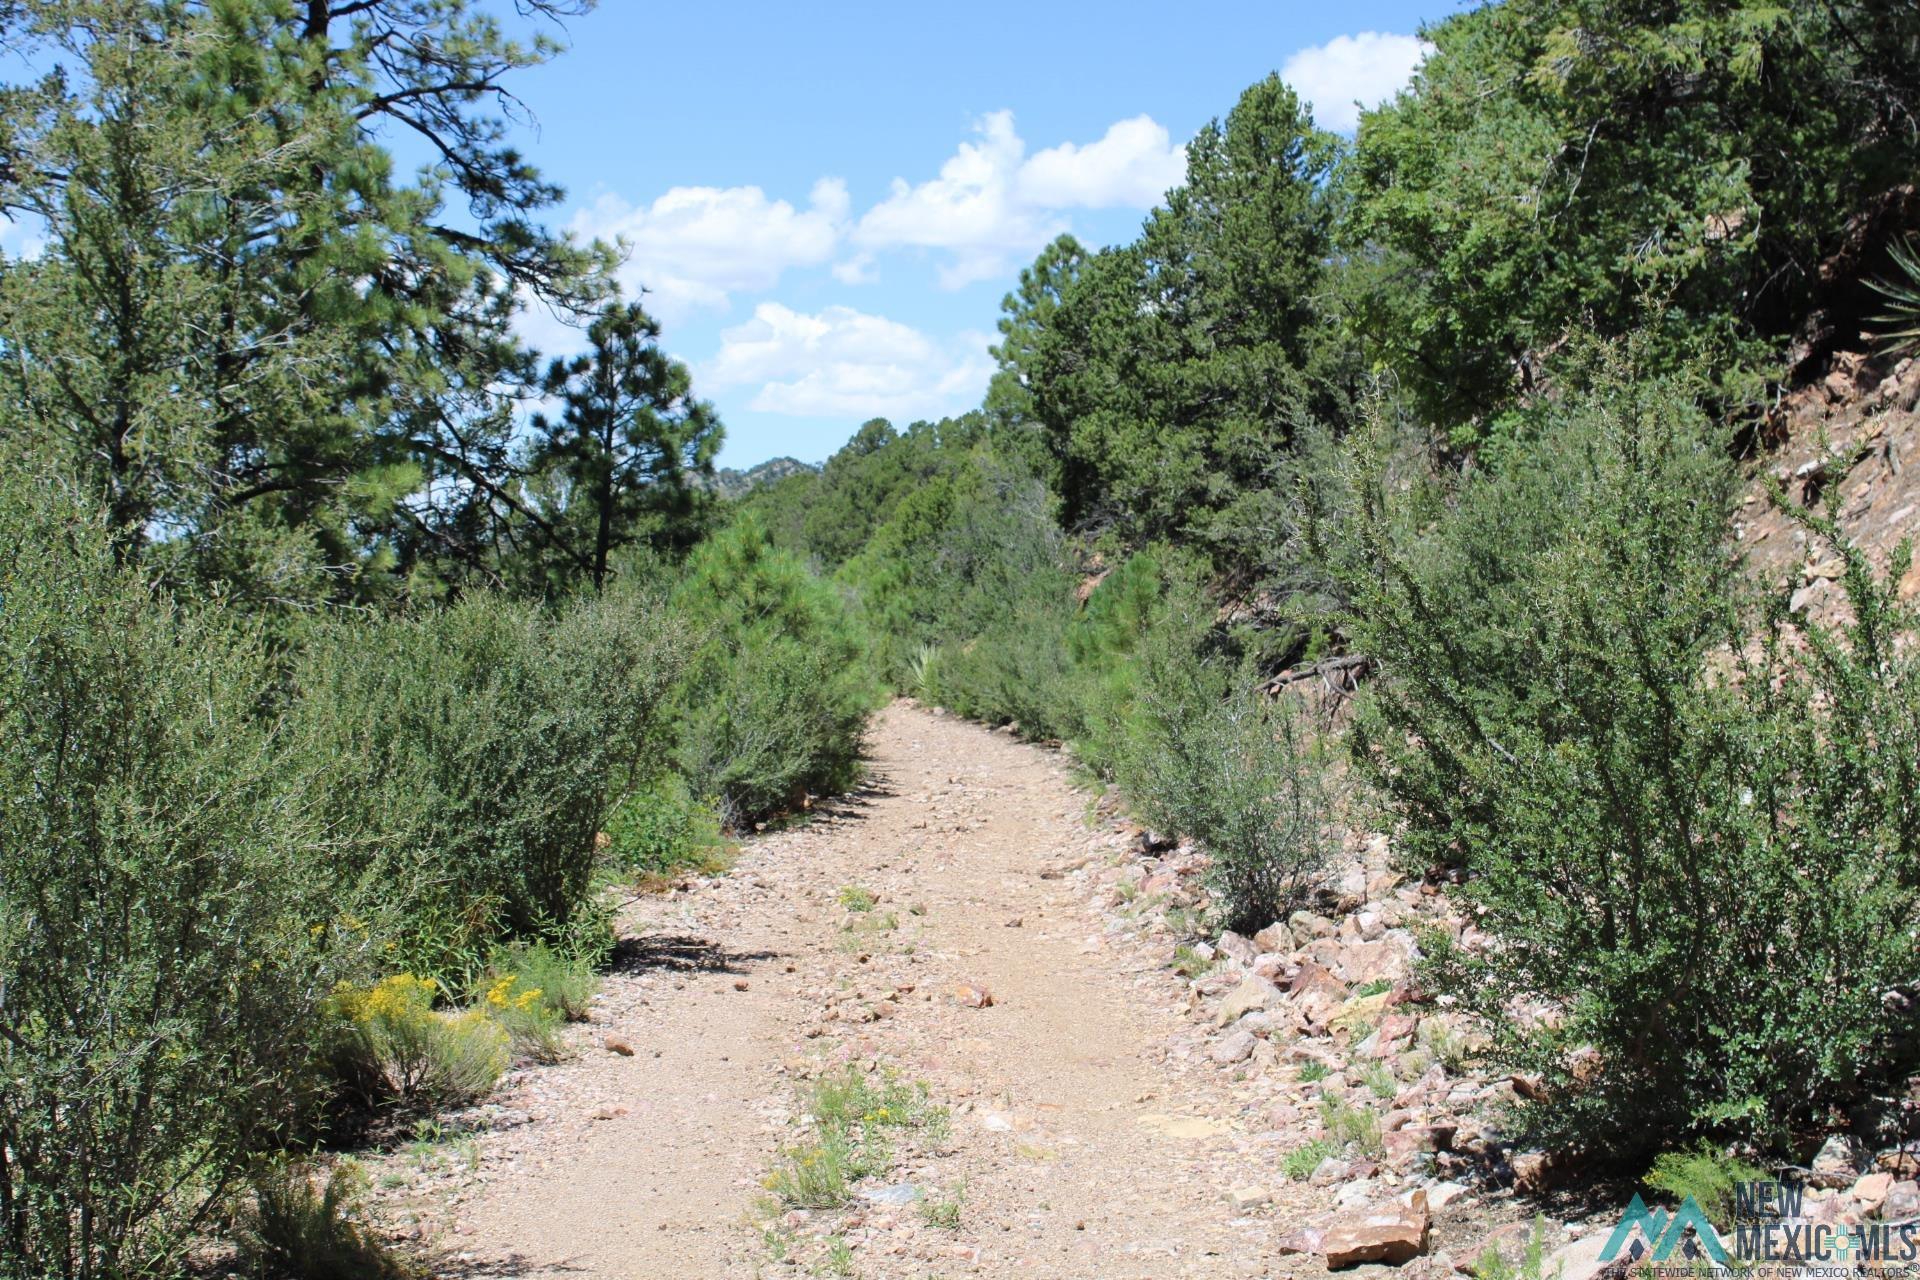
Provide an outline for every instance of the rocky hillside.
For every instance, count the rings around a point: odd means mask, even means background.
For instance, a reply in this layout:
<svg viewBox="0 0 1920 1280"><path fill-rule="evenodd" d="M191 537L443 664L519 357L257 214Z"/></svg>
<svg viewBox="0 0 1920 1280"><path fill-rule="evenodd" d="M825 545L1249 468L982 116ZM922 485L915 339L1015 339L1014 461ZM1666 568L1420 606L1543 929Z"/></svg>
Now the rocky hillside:
<svg viewBox="0 0 1920 1280"><path fill-rule="evenodd" d="M817 465L805 463L791 457L783 456L764 461L746 469L717 468L710 485L711 489L724 499L738 499L758 487L775 483L797 474L816 473L820 469Z"/></svg>
<svg viewBox="0 0 1920 1280"><path fill-rule="evenodd" d="M1541 1098L1538 1082L1489 1070L1481 1036L1413 979L1423 931L1441 930L1470 950L1488 943L1435 883L1411 881L1392 868L1389 841L1380 834L1357 835L1311 905L1251 935L1225 934L1214 944L1179 941L1205 900L1202 855L1116 819L1104 841L1111 853L1076 872L1091 907L1105 914L1110 945L1156 951L1183 983L1191 1030L1176 1054L1225 1078L1243 1112L1241 1127L1266 1147L1262 1158L1242 1163L1229 1199L1240 1212L1270 1214L1303 1275L1364 1265L1397 1267L1428 1280L1473 1276L1625 1277L1639 1255L1602 1258L1633 1193L1644 1192L1651 1204L1675 1201L1626 1179L1604 1183L1576 1157L1553 1158L1515 1143L1510 1122L1514 1102ZM1843 1227L1920 1219L1920 1156L1897 1140L1904 1103L1889 1100L1862 1109L1802 1154L1803 1167L1757 1171L1805 1183L1804 1199L1782 1227ZM1537 1274L1525 1262L1530 1246L1545 1257Z"/></svg>
<svg viewBox="0 0 1920 1280"><path fill-rule="evenodd" d="M1920 470L1911 465L1920 441L1920 360L1908 358L1889 365L1852 352L1833 356L1827 375L1785 397L1768 420L1770 451L1757 463L1737 531L1753 571L1792 594L1792 608L1810 610L1815 617L1832 618L1843 599L1840 559L1769 499L1770 484L1778 484L1794 502L1832 506L1843 530L1883 569L1897 544L1920 533ZM1920 564L1909 568L1897 588L1903 601L1920 592Z"/></svg>

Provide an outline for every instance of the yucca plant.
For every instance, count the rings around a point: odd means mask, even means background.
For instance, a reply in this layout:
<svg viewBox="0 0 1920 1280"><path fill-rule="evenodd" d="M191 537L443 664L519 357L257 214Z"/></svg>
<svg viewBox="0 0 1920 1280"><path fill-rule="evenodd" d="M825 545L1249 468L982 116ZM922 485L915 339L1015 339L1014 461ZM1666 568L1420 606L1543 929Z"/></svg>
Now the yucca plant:
<svg viewBox="0 0 1920 1280"><path fill-rule="evenodd" d="M1882 350L1902 355L1908 354L1920 348L1920 250L1909 237L1888 243L1888 252L1903 278L1898 280L1869 279L1866 284L1889 300L1887 311L1870 318L1875 326L1888 326L1877 333L1876 340Z"/></svg>
<svg viewBox="0 0 1920 1280"><path fill-rule="evenodd" d="M908 687L915 697L926 703L937 704L941 702L940 671L941 648L936 644L923 642L908 660Z"/></svg>

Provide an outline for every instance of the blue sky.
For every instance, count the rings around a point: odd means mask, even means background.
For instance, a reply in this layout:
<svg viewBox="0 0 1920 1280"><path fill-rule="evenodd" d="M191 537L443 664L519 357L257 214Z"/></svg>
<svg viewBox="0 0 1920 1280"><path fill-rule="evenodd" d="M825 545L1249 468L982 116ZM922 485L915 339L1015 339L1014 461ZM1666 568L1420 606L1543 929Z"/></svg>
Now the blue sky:
<svg viewBox="0 0 1920 1280"><path fill-rule="evenodd" d="M1403 82L1419 52L1411 33L1458 7L1452 0L1350 0L1349 4L1225 3L1179 12L1163 3L908 5L668 4L605 0L597 12L569 23L570 52L518 79L519 90L538 122L521 141L542 169L569 190L554 220L589 235L625 236L633 247L622 278L663 322L665 346L693 367L697 393L715 402L729 431L721 463L741 467L782 453L819 462L874 414L903 423L976 405L992 366L986 354L1001 298L1034 252L1061 229L1099 245L1131 238L1145 210L1180 176L1180 146L1255 79L1280 69L1331 127L1351 128L1354 98L1375 102ZM535 314L526 330L547 351L567 345L570 334Z"/></svg>

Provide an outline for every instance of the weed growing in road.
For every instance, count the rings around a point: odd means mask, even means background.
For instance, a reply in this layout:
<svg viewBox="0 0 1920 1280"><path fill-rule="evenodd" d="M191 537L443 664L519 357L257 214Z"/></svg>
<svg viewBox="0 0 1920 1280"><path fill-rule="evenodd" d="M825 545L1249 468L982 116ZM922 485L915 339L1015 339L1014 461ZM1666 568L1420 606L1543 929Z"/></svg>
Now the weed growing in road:
<svg viewBox="0 0 1920 1280"><path fill-rule="evenodd" d="M849 1200L851 1183L871 1172L866 1153L843 1133L823 1133L819 1138L784 1150L782 1162L764 1182L787 1205L798 1208L817 1209L837 1208Z"/></svg>
<svg viewBox="0 0 1920 1280"><path fill-rule="evenodd" d="M852 953L880 949L882 939L888 934L898 931L899 921L895 912L875 913L870 911L862 914L856 914L842 929L838 944L843 952Z"/></svg>
<svg viewBox="0 0 1920 1280"><path fill-rule="evenodd" d="M900 1131L915 1132L929 1149L943 1148L950 1135L950 1118L946 1108L931 1104L925 1084L910 1084L889 1073L871 1076L849 1067L815 1082L805 1103L815 1131L811 1139L783 1150L781 1160L762 1183L790 1207L823 1209L840 1207L850 1199L852 1185L865 1177L885 1172L893 1164L893 1137Z"/></svg>
<svg viewBox="0 0 1920 1280"><path fill-rule="evenodd" d="M842 1236L832 1236L827 1240L828 1252L815 1273L836 1276L853 1276L853 1257L850 1245Z"/></svg>
<svg viewBox="0 0 1920 1280"><path fill-rule="evenodd" d="M957 1231L960 1225L961 1213L965 1196L965 1185L964 1181L954 1186L950 1195L943 1197L927 1197L919 1203L919 1213L922 1220L931 1226L950 1231Z"/></svg>
<svg viewBox="0 0 1920 1280"><path fill-rule="evenodd" d="M877 895L863 887L850 885L840 888L838 898L841 905L850 911L863 913L872 911L877 903Z"/></svg>
<svg viewBox="0 0 1920 1280"><path fill-rule="evenodd" d="M1334 1143L1317 1139L1287 1153L1281 1160L1282 1171L1291 1181L1302 1181L1307 1179L1324 1160L1338 1153Z"/></svg>

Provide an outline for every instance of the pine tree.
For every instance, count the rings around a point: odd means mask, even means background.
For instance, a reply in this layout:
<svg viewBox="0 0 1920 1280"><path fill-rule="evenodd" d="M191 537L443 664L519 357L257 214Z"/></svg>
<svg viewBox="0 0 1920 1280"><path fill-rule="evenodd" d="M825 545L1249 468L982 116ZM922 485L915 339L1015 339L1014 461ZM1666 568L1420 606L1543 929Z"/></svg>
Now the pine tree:
<svg viewBox="0 0 1920 1280"><path fill-rule="evenodd" d="M710 405L692 398L689 370L659 349L659 327L637 301L607 306L588 328L589 352L552 362L545 379L544 392L562 405L558 416L537 415L532 423L539 439L532 451L532 468L560 482L551 489L557 507L546 514L566 553L566 568L586 575L597 592L605 584L613 551L638 541L667 552L683 551L697 539L708 490L693 478L710 478L723 430Z"/></svg>

